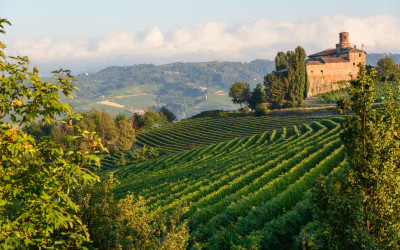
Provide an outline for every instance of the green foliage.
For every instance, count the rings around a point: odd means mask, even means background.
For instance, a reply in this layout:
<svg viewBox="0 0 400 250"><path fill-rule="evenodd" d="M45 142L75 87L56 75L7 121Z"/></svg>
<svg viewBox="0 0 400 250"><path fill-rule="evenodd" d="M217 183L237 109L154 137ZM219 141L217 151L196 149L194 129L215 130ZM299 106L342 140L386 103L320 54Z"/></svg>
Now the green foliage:
<svg viewBox="0 0 400 250"><path fill-rule="evenodd" d="M116 221L120 223L118 236L119 243L118 248L122 247L124 249L182 249L186 248L189 237L189 234L187 226L187 221L180 223L182 214L188 210L179 208L175 210L169 220L159 212L153 211L147 207L143 198L135 199L133 195L129 194L128 196L118 202L117 208L120 213Z"/></svg>
<svg viewBox="0 0 400 250"><path fill-rule="evenodd" d="M255 108L255 109L256 116L265 116L269 114L270 112L268 108L268 105L265 103L260 103L262 104L258 104Z"/></svg>
<svg viewBox="0 0 400 250"><path fill-rule="evenodd" d="M346 112L345 128L342 139L346 150L348 164L337 174L318 182L314 192L313 199L316 220L318 224L316 233L310 230L313 237L304 237L316 239L312 243L318 248L350 248L373 249L398 248L400 241L400 189L400 142L399 137L400 125L400 108L398 104L393 102L390 91L386 99L384 111L379 112L370 107L373 101L375 69L371 70L370 75L367 74L364 66L360 64L357 80L352 80L349 89L351 100L343 99L338 104L342 112Z"/></svg>
<svg viewBox="0 0 400 250"><path fill-rule="evenodd" d="M236 104L240 104L240 105L242 109L242 103L249 103L250 99L250 92L248 84L243 82L237 82L231 86L228 96L232 98L232 102Z"/></svg>
<svg viewBox="0 0 400 250"><path fill-rule="evenodd" d="M140 162L144 161L158 157L163 154L158 149L144 145L142 148L138 148L128 152L128 157L129 161Z"/></svg>
<svg viewBox="0 0 400 250"><path fill-rule="evenodd" d="M347 89L337 89L339 90L334 90L330 92L319 94L316 97L317 104L318 103L336 103L341 99L350 97Z"/></svg>
<svg viewBox="0 0 400 250"><path fill-rule="evenodd" d="M94 109L89 112L81 113L83 119L75 120L72 123L75 124L82 130L94 131L98 134L101 140L107 148L109 150L113 151L117 150L122 151L126 151L130 149L135 139L135 131L131 122L125 115L121 114L117 115L115 119L114 119L103 109L101 113ZM60 143L64 144L62 137L62 123L54 123L41 125L35 122L33 122L23 128L29 134L33 136L40 141L46 136L50 136L57 140ZM74 130L70 130L70 135L74 135Z"/></svg>
<svg viewBox="0 0 400 250"><path fill-rule="evenodd" d="M138 117L137 121L135 118L135 121L139 129L147 129L151 128L157 124L165 124L167 121L167 117L163 114L160 115L160 114L153 110L152 109L148 109L148 111L146 111L144 115L138 116Z"/></svg>
<svg viewBox="0 0 400 250"><path fill-rule="evenodd" d="M266 91L266 95L267 101L271 103L273 107L281 107L284 101L285 95L287 90L286 89L286 85L285 85L283 77L282 78L280 74L275 71L266 75L264 78L264 84Z"/></svg>
<svg viewBox="0 0 400 250"><path fill-rule="evenodd" d="M385 100L385 96L386 96L389 90L391 91L394 99L397 99L399 96L399 82L393 81L390 82L388 81L384 82L375 82L374 89L373 98L375 103L381 103ZM341 99L346 98L350 98L350 96L347 88L344 89L334 90L333 91L317 95L316 98L317 103L336 103Z"/></svg>
<svg viewBox="0 0 400 250"><path fill-rule="evenodd" d="M166 117L168 122L172 122L176 120L177 118L173 113L164 106L160 109L160 114L164 114Z"/></svg>
<svg viewBox="0 0 400 250"><path fill-rule="evenodd" d="M305 64L306 55L305 50L299 46L293 51L287 51L287 53L279 52L278 53L275 59L276 71L266 75L264 78L264 84L266 88L267 100L272 103L273 108L282 107L284 100L290 101L295 106L302 105L304 97L306 97L309 86L309 82L306 75Z"/></svg>
<svg viewBox="0 0 400 250"><path fill-rule="evenodd" d="M128 120L120 120L117 122L117 126L119 134L116 143L117 148L122 151L126 151L131 149L132 145L135 140L135 131L132 127L132 126Z"/></svg>
<svg viewBox="0 0 400 250"><path fill-rule="evenodd" d="M71 84L74 77L66 70L55 71L55 83L41 81L38 68L34 67L30 72L28 57L6 57L4 52L5 46L0 42L0 174L0 246L5 249L12 248L23 249L35 247L40 248L81 248L89 239L88 231L77 214L79 206L70 199L70 189L86 186L94 182L97 177L85 169L90 164L99 164L99 159L95 154L100 152L103 148L97 135L83 130L72 123L72 119L80 119L79 115L72 115L71 106L66 103L59 102L60 93L70 98L73 90L77 88ZM37 142L32 136L21 130L21 126L28 126L38 119L42 123L52 124L57 116L67 115L66 121L59 121L64 124L62 137L66 144L61 144L51 137L43 137ZM3 26L8 20L0 19L0 32L4 33ZM72 129L76 132L74 136L69 135ZM4 117L11 122L3 122Z"/></svg>
<svg viewBox="0 0 400 250"><path fill-rule="evenodd" d="M287 51L288 69L288 79L287 77L289 83L288 88L288 95L290 99L293 103L297 105L302 105L303 101L304 94L306 82L305 71L306 73L305 67L305 63L306 55L305 51L302 47L298 46L294 51Z"/></svg>
<svg viewBox="0 0 400 250"><path fill-rule="evenodd" d="M310 84L307 72L306 70L305 75L305 80L304 95L304 99L308 97L307 96L310 86Z"/></svg>
<svg viewBox="0 0 400 250"><path fill-rule="evenodd" d="M101 113L98 111L93 109L90 112L82 113L83 119L78 122L79 126L83 129L91 131L95 131L100 137L106 146L111 149L115 146L115 141L118 137L118 130L115 123L114 119L103 109Z"/></svg>
<svg viewBox="0 0 400 250"><path fill-rule="evenodd" d="M98 249L182 249L187 245L188 239L188 234L187 221L182 221L181 216L186 210L180 207L173 211L172 216L166 217L160 212L150 210L146 205L144 199L140 197L137 200L131 193L125 198L121 200L115 200L112 189L119 184L111 174L103 178L93 186L89 186L78 190L73 190L72 197L80 207L79 216L87 227L90 234L91 243L86 245L88 247Z"/></svg>
<svg viewBox="0 0 400 250"><path fill-rule="evenodd" d="M393 58L388 56L384 56L386 57L379 59L376 65L377 72L377 76L380 81L399 81L400 79L400 67L397 66Z"/></svg>
<svg viewBox="0 0 400 250"><path fill-rule="evenodd" d="M208 111L204 111L191 117L190 119L200 118L207 117L225 117L228 115L222 110L206 110Z"/></svg>
<svg viewBox="0 0 400 250"><path fill-rule="evenodd" d="M275 70L278 71L283 70L288 68L288 62L286 54L283 52L278 52L276 57L275 58Z"/></svg>
<svg viewBox="0 0 400 250"><path fill-rule="evenodd" d="M251 93L251 96L249 105L251 109L255 109L257 105L261 104L265 102L266 102L266 96L263 85L260 83L258 83Z"/></svg>

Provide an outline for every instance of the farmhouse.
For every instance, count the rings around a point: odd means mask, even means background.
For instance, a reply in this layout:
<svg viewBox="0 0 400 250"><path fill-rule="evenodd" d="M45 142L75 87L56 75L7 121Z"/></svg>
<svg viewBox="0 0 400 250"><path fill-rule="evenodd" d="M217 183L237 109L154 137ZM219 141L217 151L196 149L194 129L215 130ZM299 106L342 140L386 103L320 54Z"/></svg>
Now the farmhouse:
<svg viewBox="0 0 400 250"><path fill-rule="evenodd" d="M357 46L352 47L349 41L349 32L341 32L339 35L339 42L336 46L336 48L328 49L308 56L309 58L305 61L308 78L310 85L307 97L311 97L321 93L323 93L338 89L346 85L343 83L357 77L358 69L357 65L361 63L365 64L365 58L366 52L355 47Z"/></svg>

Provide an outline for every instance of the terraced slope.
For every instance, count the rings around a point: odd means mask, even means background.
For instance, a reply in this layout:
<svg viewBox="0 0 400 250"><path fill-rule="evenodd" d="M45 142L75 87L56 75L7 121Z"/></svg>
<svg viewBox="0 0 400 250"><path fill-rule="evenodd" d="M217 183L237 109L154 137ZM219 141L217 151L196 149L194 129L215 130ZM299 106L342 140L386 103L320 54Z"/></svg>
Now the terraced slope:
<svg viewBox="0 0 400 250"><path fill-rule="evenodd" d="M275 129L280 133L283 127L289 128L293 126L297 126L314 121L317 121L329 117L256 117L249 116L245 117L233 117L211 118L201 118L184 120L179 122L137 133L137 144L144 145L160 148L174 152L182 151L190 144L196 147L200 147L234 139L234 138L258 134L268 131L269 132Z"/></svg>
<svg viewBox="0 0 400 250"><path fill-rule="evenodd" d="M122 197L129 191L146 198L149 205L162 211L169 212L181 203L189 205L189 210L185 215L189 222L193 244L211 248L230 248L237 245L246 248L265 246L284 248L293 243L293 236L297 234L302 226L312 219L307 195L312 182L319 175L327 175L344 160L344 151L340 139L341 126L338 117L306 125L295 126L290 129L275 130L174 154L118 169L114 175L122 182L115 190L116 195ZM290 225L290 230L286 231L285 223ZM271 227L280 230L271 230Z"/></svg>

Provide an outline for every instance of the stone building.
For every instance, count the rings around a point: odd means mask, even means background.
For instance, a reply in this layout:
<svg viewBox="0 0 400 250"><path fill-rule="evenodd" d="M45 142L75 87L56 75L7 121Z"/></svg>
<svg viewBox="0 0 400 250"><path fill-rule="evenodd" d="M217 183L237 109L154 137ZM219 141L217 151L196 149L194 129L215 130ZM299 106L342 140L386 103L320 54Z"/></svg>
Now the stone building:
<svg viewBox="0 0 400 250"><path fill-rule="evenodd" d="M357 46L352 47L349 41L349 32L341 32L339 35L339 42L336 46L336 48L328 49L308 56L309 58L305 61L310 87L306 97L311 97L321 93L323 93L338 89L345 86L345 82L357 77L358 69L357 65L361 62L365 64L365 60L366 52L355 47Z"/></svg>

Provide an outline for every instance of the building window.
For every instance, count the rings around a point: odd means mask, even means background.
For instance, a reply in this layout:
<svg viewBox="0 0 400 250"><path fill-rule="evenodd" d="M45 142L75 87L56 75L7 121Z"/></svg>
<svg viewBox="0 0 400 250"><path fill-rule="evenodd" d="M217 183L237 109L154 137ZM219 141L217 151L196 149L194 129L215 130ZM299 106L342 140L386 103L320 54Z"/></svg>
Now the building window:
<svg viewBox="0 0 400 250"><path fill-rule="evenodd" d="M363 54L359 53L359 57L362 57L362 55Z"/></svg>
<svg viewBox="0 0 400 250"><path fill-rule="evenodd" d="M346 39L346 36L344 36L344 39Z"/></svg>
<svg viewBox="0 0 400 250"><path fill-rule="evenodd" d="M353 66L355 66L355 62L353 62Z"/></svg>
<svg viewBox="0 0 400 250"><path fill-rule="evenodd" d="M321 73L323 73L323 70L321 70Z"/></svg>
<svg viewBox="0 0 400 250"><path fill-rule="evenodd" d="M313 73L313 71L310 72Z"/></svg>

